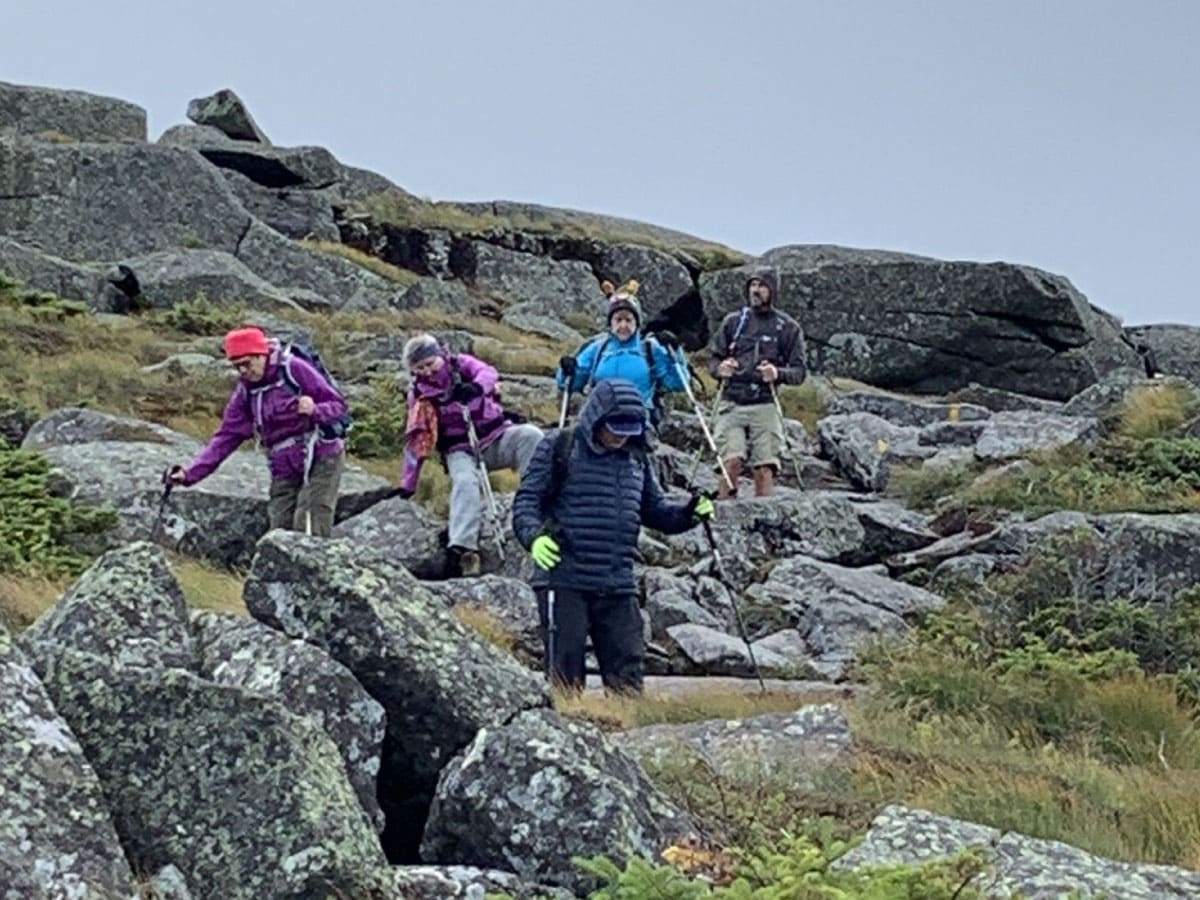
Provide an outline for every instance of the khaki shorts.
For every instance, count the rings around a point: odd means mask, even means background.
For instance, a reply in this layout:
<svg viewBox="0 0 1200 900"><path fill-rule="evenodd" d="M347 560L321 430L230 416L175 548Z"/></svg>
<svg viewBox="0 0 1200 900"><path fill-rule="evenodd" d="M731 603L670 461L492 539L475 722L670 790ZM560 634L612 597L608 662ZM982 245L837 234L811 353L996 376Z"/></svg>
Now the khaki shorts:
<svg viewBox="0 0 1200 900"><path fill-rule="evenodd" d="M739 405L726 402L719 409L714 436L722 460L738 459L745 460L749 450L749 463L752 468L769 465L778 468L784 443L784 431L779 415L772 402L747 405Z"/></svg>

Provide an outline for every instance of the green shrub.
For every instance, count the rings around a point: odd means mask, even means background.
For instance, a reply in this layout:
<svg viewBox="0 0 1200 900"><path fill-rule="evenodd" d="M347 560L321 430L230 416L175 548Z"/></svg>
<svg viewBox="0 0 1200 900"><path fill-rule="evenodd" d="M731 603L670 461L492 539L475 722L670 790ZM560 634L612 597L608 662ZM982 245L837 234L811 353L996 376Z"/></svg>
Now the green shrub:
<svg viewBox="0 0 1200 900"><path fill-rule="evenodd" d="M385 376L374 379L371 384L373 390L368 400L351 403L354 426L348 438L348 451L361 458L387 458L403 453L407 423L407 404L405 391L394 377Z"/></svg>
<svg viewBox="0 0 1200 900"><path fill-rule="evenodd" d="M239 306L217 304L209 301L206 295L202 293L192 300L179 303L164 312L156 314L155 319L175 331L190 335L209 336L222 335L244 323L247 315L245 310Z"/></svg>
<svg viewBox="0 0 1200 900"><path fill-rule="evenodd" d="M116 526L118 520L113 512L86 507L76 507L54 494L50 466L46 459L35 452L0 448L0 508L4 511L0 519L0 571L53 575L79 573L88 563L88 559L72 547L72 542L84 536L99 534Z"/></svg>
<svg viewBox="0 0 1200 900"><path fill-rule="evenodd" d="M968 850L950 859L921 865L872 866L854 870L834 868L832 864L850 848L846 842L836 841L825 843L806 835L784 834L778 845L733 854L735 861L732 882L712 885L709 879L692 879L671 865L656 865L635 856L623 869L603 857L575 861L581 869L601 882L601 887L589 895L594 900L704 900L709 897L724 900L954 900L983 900L984 892L970 884L988 869L982 853Z"/></svg>

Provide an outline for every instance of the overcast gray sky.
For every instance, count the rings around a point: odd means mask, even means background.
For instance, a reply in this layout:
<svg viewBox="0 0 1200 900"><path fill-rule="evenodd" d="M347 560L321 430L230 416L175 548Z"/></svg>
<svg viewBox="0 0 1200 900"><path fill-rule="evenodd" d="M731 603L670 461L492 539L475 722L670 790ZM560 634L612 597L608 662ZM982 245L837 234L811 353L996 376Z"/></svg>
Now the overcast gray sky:
<svg viewBox="0 0 1200 900"><path fill-rule="evenodd" d="M213 0L197 3L48 1L6 4L0 80L84 89L129 99L149 109L151 138L184 119L187 100L227 86L237 91L275 144L321 144L346 162L378 171L416 194L437 199L512 199L612 213L674 227L754 253L787 243L830 243L910 251L944 258L1019 261L1066 275L1097 304L1132 324L1165 321L1200 323L1200 297L1194 279L1200 242L1200 3L1195 0L882 0L666 2L659 0L444 2Z"/></svg>

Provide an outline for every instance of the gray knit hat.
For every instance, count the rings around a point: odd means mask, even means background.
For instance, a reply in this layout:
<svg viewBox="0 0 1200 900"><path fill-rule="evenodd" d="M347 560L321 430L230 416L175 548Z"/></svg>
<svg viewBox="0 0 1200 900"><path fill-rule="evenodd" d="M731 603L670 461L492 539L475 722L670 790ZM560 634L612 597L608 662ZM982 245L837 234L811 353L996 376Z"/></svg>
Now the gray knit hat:
<svg viewBox="0 0 1200 900"><path fill-rule="evenodd" d="M431 335L423 333L410 338L404 346L402 355L405 367L410 371L419 363L424 360L440 354L441 348L437 340Z"/></svg>

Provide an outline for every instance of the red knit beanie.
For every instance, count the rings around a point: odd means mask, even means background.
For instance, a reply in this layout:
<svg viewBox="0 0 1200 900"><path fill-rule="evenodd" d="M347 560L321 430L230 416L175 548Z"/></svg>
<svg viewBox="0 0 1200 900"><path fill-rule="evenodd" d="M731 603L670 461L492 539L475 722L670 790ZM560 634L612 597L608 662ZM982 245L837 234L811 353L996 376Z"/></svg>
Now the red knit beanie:
<svg viewBox="0 0 1200 900"><path fill-rule="evenodd" d="M267 355L269 351L267 338L263 331L254 327L231 330L224 338L224 346L227 359L234 359L255 355Z"/></svg>

